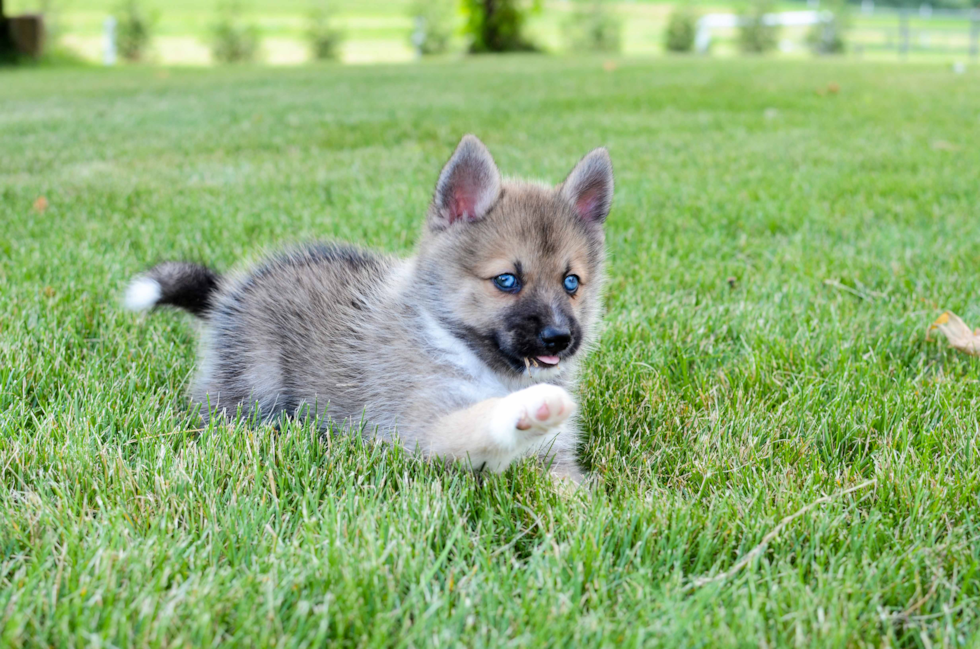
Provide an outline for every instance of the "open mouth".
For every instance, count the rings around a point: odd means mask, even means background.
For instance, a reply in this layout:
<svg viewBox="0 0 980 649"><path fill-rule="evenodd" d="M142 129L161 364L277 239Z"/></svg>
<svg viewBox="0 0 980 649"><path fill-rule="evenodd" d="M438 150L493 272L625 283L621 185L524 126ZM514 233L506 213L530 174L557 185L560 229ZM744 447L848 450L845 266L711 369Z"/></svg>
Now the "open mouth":
<svg viewBox="0 0 980 649"><path fill-rule="evenodd" d="M525 357L524 362L529 372L531 367L553 368L559 365L561 359L557 356L541 355L530 358Z"/></svg>

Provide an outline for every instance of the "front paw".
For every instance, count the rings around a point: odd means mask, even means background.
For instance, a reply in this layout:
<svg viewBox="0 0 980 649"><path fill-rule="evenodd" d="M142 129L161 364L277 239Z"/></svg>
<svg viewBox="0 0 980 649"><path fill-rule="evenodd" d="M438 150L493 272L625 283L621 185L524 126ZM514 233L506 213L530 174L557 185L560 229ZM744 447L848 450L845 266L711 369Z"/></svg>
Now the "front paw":
<svg viewBox="0 0 980 649"><path fill-rule="evenodd" d="M567 391L559 387L545 384L541 384L524 389L504 397L494 413L494 428L500 441L510 440L516 444L519 440L539 437L559 427L575 412L576 405Z"/></svg>

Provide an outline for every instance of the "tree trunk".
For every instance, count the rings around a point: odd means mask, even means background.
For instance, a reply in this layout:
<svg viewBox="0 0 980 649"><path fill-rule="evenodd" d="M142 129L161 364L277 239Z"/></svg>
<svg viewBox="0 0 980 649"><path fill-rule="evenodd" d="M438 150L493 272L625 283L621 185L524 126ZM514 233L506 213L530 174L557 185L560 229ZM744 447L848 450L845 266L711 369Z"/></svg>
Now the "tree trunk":
<svg viewBox="0 0 980 649"><path fill-rule="evenodd" d="M484 42L490 51L498 51L499 45L495 18L496 4L495 0L484 0L483 35Z"/></svg>
<svg viewBox="0 0 980 649"><path fill-rule="evenodd" d="M0 64L14 62L16 59L16 53L10 29L10 25L4 12L3 0L0 0Z"/></svg>

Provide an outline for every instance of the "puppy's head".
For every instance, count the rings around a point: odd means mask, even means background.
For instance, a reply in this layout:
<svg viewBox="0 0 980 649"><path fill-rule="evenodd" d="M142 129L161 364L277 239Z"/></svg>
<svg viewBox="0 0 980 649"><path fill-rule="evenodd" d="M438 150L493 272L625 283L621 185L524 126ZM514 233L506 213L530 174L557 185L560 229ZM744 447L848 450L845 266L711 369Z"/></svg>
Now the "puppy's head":
<svg viewBox="0 0 980 649"><path fill-rule="evenodd" d="M503 181L489 151L476 137L465 136L441 173L429 211L417 267L427 305L440 324L465 343L489 366L501 374L543 380L554 377L570 366L589 343L598 318L603 277L604 241L602 226L610 208L613 192L612 166L606 149L594 149L574 167L564 182L554 187L520 181Z"/></svg>

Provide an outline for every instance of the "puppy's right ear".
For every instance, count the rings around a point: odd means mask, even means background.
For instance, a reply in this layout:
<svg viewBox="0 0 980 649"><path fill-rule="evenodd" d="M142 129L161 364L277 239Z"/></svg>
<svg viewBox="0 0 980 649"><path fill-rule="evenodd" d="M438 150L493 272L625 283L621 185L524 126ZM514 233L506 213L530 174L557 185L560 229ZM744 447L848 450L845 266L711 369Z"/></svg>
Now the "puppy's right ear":
<svg viewBox="0 0 980 649"><path fill-rule="evenodd" d="M443 169L438 180L428 216L429 227L435 230L445 229L457 221L472 222L483 218L499 198L501 181L499 172L491 155L483 143L473 135L466 135L461 140L452 156Z"/></svg>
<svg viewBox="0 0 980 649"><path fill-rule="evenodd" d="M559 189L562 195L571 203L579 217L586 222L602 224L608 215L612 204L614 183L612 165L608 151L604 148L597 148L585 156L570 173Z"/></svg>

